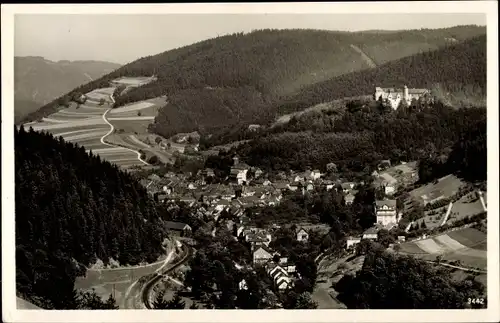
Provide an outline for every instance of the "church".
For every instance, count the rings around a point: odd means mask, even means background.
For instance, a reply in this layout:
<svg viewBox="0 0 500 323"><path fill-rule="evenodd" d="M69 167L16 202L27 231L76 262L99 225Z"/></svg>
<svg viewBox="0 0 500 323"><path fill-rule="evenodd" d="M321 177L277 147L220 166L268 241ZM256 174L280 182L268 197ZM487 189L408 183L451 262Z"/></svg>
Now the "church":
<svg viewBox="0 0 500 323"><path fill-rule="evenodd" d="M407 104L411 103L412 99L418 99L430 93L429 89L419 89L413 88L409 89L405 84L403 89L393 88L386 88L376 87L375 90L374 99L378 101L381 97L385 101L389 102L392 108L396 110L400 104L401 100L405 100Z"/></svg>

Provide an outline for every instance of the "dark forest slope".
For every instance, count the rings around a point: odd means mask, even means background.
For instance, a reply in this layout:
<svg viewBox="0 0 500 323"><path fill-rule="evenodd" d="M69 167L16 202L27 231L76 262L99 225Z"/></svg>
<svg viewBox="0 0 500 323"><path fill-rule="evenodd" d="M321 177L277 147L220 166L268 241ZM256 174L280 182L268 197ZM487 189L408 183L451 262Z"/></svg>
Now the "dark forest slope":
<svg viewBox="0 0 500 323"><path fill-rule="evenodd" d="M15 176L16 270L18 295L40 307L61 309L74 307L74 281L76 276L85 272L84 268L99 259L107 262L111 257L123 265L156 260L162 252L161 243L165 237L155 204L148 196L144 188L128 174L95 156L88 155L83 148L53 137L49 134L27 131L22 128L15 131Z"/></svg>
<svg viewBox="0 0 500 323"><path fill-rule="evenodd" d="M448 38L462 39L485 33L485 27L464 26L452 28L435 30L418 30L379 34L373 34L310 30L261 30L246 34L241 33L219 37L137 60L97 80L74 90L84 93L99 87L108 86L109 81L120 76L138 76L157 75L157 81L128 92L117 99L118 105L164 95L168 95L168 103L155 120L154 131L166 136L181 131L200 129L210 131L224 125L266 120L275 116L275 104L281 96L295 93L301 87L370 67L358 52L351 48L352 44L371 54L374 61L383 62L383 57L394 59L420 52L434 49L449 44ZM406 52L394 52L389 58L386 54L378 55L378 48L384 44L398 43L403 47L414 48ZM55 112L58 103L54 101L28 117L26 121Z"/></svg>

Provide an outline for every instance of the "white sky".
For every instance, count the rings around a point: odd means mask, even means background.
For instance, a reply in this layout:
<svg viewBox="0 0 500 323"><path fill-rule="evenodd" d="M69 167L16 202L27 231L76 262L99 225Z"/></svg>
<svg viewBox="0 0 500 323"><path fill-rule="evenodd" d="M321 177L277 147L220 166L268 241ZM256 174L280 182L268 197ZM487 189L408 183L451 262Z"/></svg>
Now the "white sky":
<svg viewBox="0 0 500 323"><path fill-rule="evenodd" d="M14 44L15 56L41 56L51 60L102 60L124 64L144 56L156 54L171 49L191 44L198 41L235 32L248 32L255 29L274 28L280 29L289 28L304 28L352 31L375 29L395 30L402 29L439 28L469 24L486 25L486 18L484 14L449 13L429 14L380 14L375 14L163 14L140 14L134 15L100 14L16 14L14 22Z"/></svg>

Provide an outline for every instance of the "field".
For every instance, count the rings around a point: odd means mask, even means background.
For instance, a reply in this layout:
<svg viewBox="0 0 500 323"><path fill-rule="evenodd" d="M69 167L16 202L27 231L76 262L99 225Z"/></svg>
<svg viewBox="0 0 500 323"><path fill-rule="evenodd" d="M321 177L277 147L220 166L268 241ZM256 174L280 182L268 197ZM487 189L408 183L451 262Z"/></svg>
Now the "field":
<svg viewBox="0 0 500 323"><path fill-rule="evenodd" d="M460 266L474 268L479 268L486 271L487 260L486 241L486 234L478 230L471 228L456 230L427 239L400 244L400 252L404 254L408 254L426 260L435 260L438 255L442 256L442 260L451 262L460 261Z"/></svg>
<svg viewBox="0 0 500 323"><path fill-rule="evenodd" d="M89 98L85 104L78 104L72 103L68 108L64 108L49 116L37 122L28 125L38 131L46 131L51 133L55 136L62 136L66 141L78 144L85 147L87 151L97 154L107 161L114 163L123 168L127 168L138 165L145 165L138 158L138 153L133 145L129 149L108 144L108 134L111 130L110 126L105 120L103 116L110 107L111 100L109 95L113 93L114 88L112 87L95 90L85 95ZM137 116L121 116L119 108L117 113L114 114L116 118L121 119L118 122L129 124L149 122L153 117L147 115L141 119L148 119L136 121ZM101 106L93 101L101 98L106 98L106 102Z"/></svg>
<svg viewBox="0 0 500 323"><path fill-rule="evenodd" d="M454 175L448 175L441 178L435 183L430 183L426 185L416 189L410 192L410 196L415 200L423 203L424 200L430 201L437 198L447 198L453 195L458 192L459 188L465 184L462 181Z"/></svg>
<svg viewBox="0 0 500 323"><path fill-rule="evenodd" d="M480 199L475 197L477 192L472 192L462 197L460 200L459 200L453 204L451 211L450 217L447 222L450 224L454 222L462 219L466 217L478 214L485 211L482 206Z"/></svg>
<svg viewBox="0 0 500 323"><path fill-rule="evenodd" d="M115 79L111 82L118 85L122 85L132 87L136 87L147 84L154 80L154 78L152 77L120 77L122 78Z"/></svg>

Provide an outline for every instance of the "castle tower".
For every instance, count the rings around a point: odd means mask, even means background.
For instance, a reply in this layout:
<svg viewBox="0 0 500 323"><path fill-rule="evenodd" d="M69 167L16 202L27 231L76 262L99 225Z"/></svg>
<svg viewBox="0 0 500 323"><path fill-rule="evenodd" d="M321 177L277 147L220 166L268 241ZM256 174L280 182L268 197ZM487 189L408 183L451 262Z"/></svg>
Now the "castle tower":
<svg viewBox="0 0 500 323"><path fill-rule="evenodd" d="M403 99L406 101L410 100L409 99L409 93L408 88L405 84L404 87Z"/></svg>

